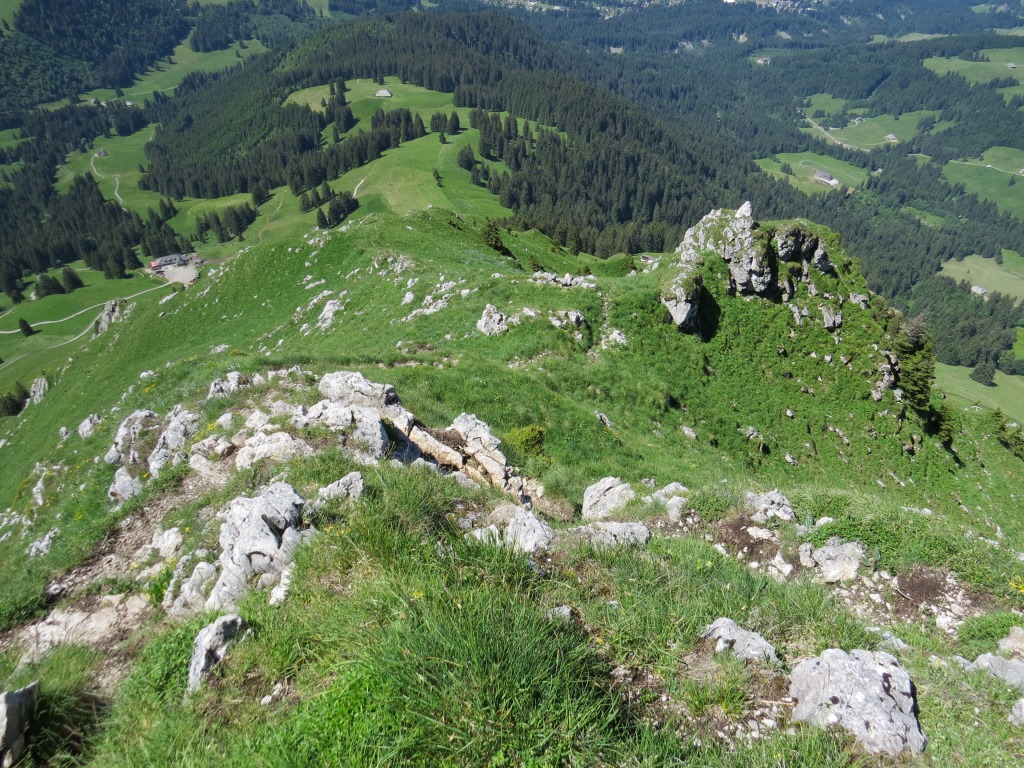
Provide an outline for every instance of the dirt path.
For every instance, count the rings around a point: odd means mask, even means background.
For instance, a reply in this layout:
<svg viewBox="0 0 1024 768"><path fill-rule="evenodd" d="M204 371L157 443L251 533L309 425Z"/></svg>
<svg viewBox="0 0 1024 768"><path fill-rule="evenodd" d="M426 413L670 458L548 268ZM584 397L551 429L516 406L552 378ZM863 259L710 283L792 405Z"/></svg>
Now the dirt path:
<svg viewBox="0 0 1024 768"><path fill-rule="evenodd" d="M1006 170L993 165L980 162L961 161L951 160L950 163L955 164L979 167L1000 172L1013 176L1024 176L1024 168L1015 170Z"/></svg>
<svg viewBox="0 0 1024 768"><path fill-rule="evenodd" d="M283 205L283 195L279 200L277 208L271 213L264 223L259 233L258 242L262 243L264 238L265 233L268 227L273 221L272 217L278 213Z"/></svg>
<svg viewBox="0 0 1024 768"><path fill-rule="evenodd" d="M353 197L356 197L362 184L366 181L368 177L364 177L364 178L360 180L356 186L353 191Z"/></svg>
<svg viewBox="0 0 1024 768"><path fill-rule="evenodd" d="M46 325L62 323L79 316L91 310L105 306L107 302L103 302L83 309L64 318L46 321L41 321L31 324L35 327ZM128 300L129 300L150 292L167 287L165 285L161 285L124 297L119 297ZM5 331L0 331L0 334L7 335L21 333L20 329Z"/></svg>

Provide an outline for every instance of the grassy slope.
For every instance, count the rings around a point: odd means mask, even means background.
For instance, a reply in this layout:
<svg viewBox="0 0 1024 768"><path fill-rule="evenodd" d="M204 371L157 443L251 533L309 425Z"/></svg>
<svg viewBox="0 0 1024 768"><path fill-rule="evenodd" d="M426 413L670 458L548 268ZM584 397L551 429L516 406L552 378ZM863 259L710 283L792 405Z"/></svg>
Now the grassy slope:
<svg viewBox="0 0 1024 768"><path fill-rule="evenodd" d="M941 273L959 281L963 280L987 289L1011 295L1024 300L1024 258L1015 252L1003 249L1003 264L998 264L994 259L973 255L961 261L952 260L942 263Z"/></svg>
<svg viewBox="0 0 1024 768"><path fill-rule="evenodd" d="M0 316L0 359L0 392L8 392L18 380L26 385L44 372L52 374L69 359L87 339L94 320L102 310L102 305L112 299L140 294L138 301L155 302L162 294L156 290L162 283L141 277L123 280L105 280L101 272L85 269L79 261L75 266L86 285L69 295L54 295L12 307L5 307ZM18 332L18 320L24 318L36 332L27 338ZM31 294L34 278L28 278L25 294ZM60 280L59 269L49 273Z"/></svg>
<svg viewBox="0 0 1024 768"><path fill-rule="evenodd" d="M998 79L1009 77L1016 79L1021 85L998 89L1008 101L1014 96L1024 94L1024 48L1009 48L1005 49L985 49L978 52L989 61L974 62L952 57L932 57L922 60L923 65L940 76L952 72L958 73L972 83L988 83ZM1016 69L1009 69L1007 63L1017 64Z"/></svg>
<svg viewBox="0 0 1024 768"><path fill-rule="evenodd" d="M723 262L710 258L704 274L718 312L716 333L707 341L678 334L656 299L668 269L630 276L628 259L599 265L587 256L576 259L535 232L504 236L514 260L487 249L471 219L496 210L451 162L453 150L427 135L335 183L358 191L364 207L323 247L313 240L313 213L301 214L287 190L277 190L243 243L220 247L234 259L164 306L140 304L130 322L87 344L41 406L0 424L3 439L0 499L34 518L28 539L0 542L0 622L36 609L47 578L83 558L118 519L103 498L113 469L90 460L106 450L120 417L106 410L132 385L122 412L145 405L163 413L184 399L214 417L200 402L210 379L227 370L298 364L320 371L349 368L395 384L405 404L430 426L442 427L462 411L475 412L501 434L532 422L546 427L545 462L511 455L556 494L578 504L585 486L604 474L682 482L732 507L747 488L780 485L805 513L835 512L837 533L851 532L877 549L880 566L898 572L919 561L950 565L1003 606L1019 598L1005 583L1020 565L971 540L951 548L963 524L987 536L997 523L1020 549L1024 524L1015 513L1020 463L999 446L980 441L989 429L984 413L964 412L957 442L963 467L929 439L915 457L900 450L907 430L867 397L874 364L869 344L883 335L872 313L846 305L841 345L812 321L791 340L788 308L725 295ZM774 737L733 757L707 746L690 752L665 734L656 738L606 691L607 671L617 664L648 664L664 677L668 695L690 706L732 706L749 691L747 673L722 663L709 682L693 684L685 671L700 625L725 611L765 633L794 657L830 645L863 647L873 642L816 586L777 587L695 541L658 541L647 554L574 555L546 581L528 579L524 560L483 554L454 539L450 556L437 548L436 515L453 493L433 479L385 469L373 474L371 501L351 517L326 522L324 538L304 553L292 600L279 612L251 602L243 611L261 631L226 666L227 684L182 705L179 674L199 622L171 632L146 652L122 697L95 765L135 765L143 748L152 764L287 764L383 758L385 748L430 755L435 764L472 753L515 764L525 755L559 755L531 738L550 733L556 746L584 732L573 748L586 764L610 755L661 766L672 755L700 765L745 761L750 764L848 765L843 743L815 732ZM979 755L997 765L1017 748L1004 720L1011 698L1005 690L928 665L927 654L962 650L936 631L907 635L918 649L909 658L933 748L920 764L954 764ZM600 279L600 291L567 291L525 282L531 259L558 273L590 266ZM532 306L542 317L490 339L473 328L486 302L511 313ZM542 612L561 601L579 606L587 616L588 633L554 638ZM322 288L347 292L347 305L329 331L303 332L321 310L309 300ZM591 324L579 342L545 322L546 310L581 309ZM345 459L330 457L291 469L292 481L311 485L346 468ZM449 280L462 280L445 310L410 321L401 319ZM105 416L97 435L56 447L58 427L73 427L92 410ZM23 567L26 542L52 528L59 513L61 533L49 555ZM32 510L33 463L64 464L46 484L44 508ZM254 703L282 677L291 680L298 695L271 711ZM627 347L602 351L596 343L604 323L627 333ZM826 291L863 291L863 279L846 270ZM772 453L763 456L740 433L750 423L764 435ZM511 700L487 708L507 680L525 680ZM427 723L415 713L464 712L466 720ZM899 509L904 504L929 505L939 514L927 519ZM855 352L852 372L822 357ZM383 168L401 172L410 188L396 187ZM826 429L829 424L847 431L850 446ZM459 666L438 670L436 658L457 659ZM479 648L498 652L478 669ZM143 370L159 371L143 388L137 382ZM233 350L212 357L207 350L224 342ZM683 437L681 426L696 428L698 443ZM593 417L596 409L609 415L611 429ZM594 576L581 585L573 566ZM309 291L305 277L327 282ZM462 218L446 211L458 201ZM496 743L516 750L499 756Z"/></svg>
<svg viewBox="0 0 1024 768"><path fill-rule="evenodd" d="M1003 147L993 147L986 151L981 158L953 161L949 162L943 170L943 175L953 184L962 183L968 191L976 194L981 198L994 202L1001 212L1008 212L1019 218L1024 218L1024 177L1021 172L1024 168L1024 151ZM1016 183L1010 187L1010 179L1016 179Z"/></svg>
<svg viewBox="0 0 1024 768"><path fill-rule="evenodd" d="M132 85L124 89L123 99L135 102L144 102L150 98L152 93L159 91L169 92L176 88L187 74L194 71L211 72L233 66L248 56L267 50L258 40L246 40L244 49L237 43L222 51L198 52L192 51L187 39L175 48L170 58L159 61L145 73L138 76ZM94 98L102 102L116 98L115 90L101 88L83 94L81 98L86 102ZM67 105L67 98L40 106L54 108Z"/></svg>
<svg viewBox="0 0 1024 768"><path fill-rule="evenodd" d="M950 366L939 363L936 369L937 384L962 408L978 405L986 409L1000 408L1013 420L1024 424L1024 383L1019 376L1008 376L997 370L995 381L997 386L991 387L985 386L970 379L971 369L961 366Z"/></svg>

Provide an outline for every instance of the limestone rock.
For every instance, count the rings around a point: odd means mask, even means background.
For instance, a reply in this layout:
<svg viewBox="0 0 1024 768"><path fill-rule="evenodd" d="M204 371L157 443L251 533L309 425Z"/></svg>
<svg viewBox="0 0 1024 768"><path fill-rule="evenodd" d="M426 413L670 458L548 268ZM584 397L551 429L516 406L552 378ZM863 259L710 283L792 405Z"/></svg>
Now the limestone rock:
<svg viewBox="0 0 1024 768"><path fill-rule="evenodd" d="M1007 720L1014 726L1024 726L1024 697L1015 703Z"/></svg>
<svg viewBox="0 0 1024 768"><path fill-rule="evenodd" d="M701 638L716 640L715 653L721 653L728 650L740 659L763 662L775 662L779 661L776 649L762 636L758 633L743 629L731 619L722 616L706 628Z"/></svg>
<svg viewBox="0 0 1024 768"><path fill-rule="evenodd" d="M220 617L199 632L196 638L193 653L189 665L187 690L190 694L198 691L212 668L223 660L226 655L230 645L243 639L250 631L248 624L239 615L230 614Z"/></svg>
<svg viewBox="0 0 1024 768"><path fill-rule="evenodd" d="M122 466L116 471L114 479L108 490L108 498L113 503L117 503L125 501L133 497L142 491L143 485L139 479L133 478L126 468Z"/></svg>
<svg viewBox="0 0 1024 768"><path fill-rule="evenodd" d="M795 519L793 508L790 502L777 488L763 494L748 492L745 497L747 505L755 511L751 518L756 522L762 523L773 517L785 521L791 521Z"/></svg>
<svg viewBox="0 0 1024 768"><path fill-rule="evenodd" d="M30 389L30 402L33 404L39 404L43 399L49 387L49 383L45 376L39 377L32 382Z"/></svg>
<svg viewBox="0 0 1024 768"><path fill-rule="evenodd" d="M306 414L293 416L292 421L293 426L303 427L313 424L324 426L339 434L342 445L361 462L371 463L382 458L387 454L391 441L381 419L382 414L377 408L327 400L322 400L310 408Z"/></svg>
<svg viewBox="0 0 1024 768"><path fill-rule="evenodd" d="M39 690L39 682L34 682L19 690L3 692L0 696L0 766L7 768L17 763L26 751L26 736L35 708Z"/></svg>
<svg viewBox="0 0 1024 768"><path fill-rule="evenodd" d="M652 535L646 525L638 522L595 522L588 525L570 529L568 533L579 538L597 548L630 547L638 547L646 545Z"/></svg>
<svg viewBox="0 0 1024 768"><path fill-rule="evenodd" d="M1008 635L999 641L998 647L1000 651L1024 660L1024 628L1017 626L1013 626L1009 631Z"/></svg>
<svg viewBox="0 0 1024 768"><path fill-rule="evenodd" d="M488 336L498 335L509 330L506 316L491 304L487 304L482 314L481 318L477 321L476 326L479 331Z"/></svg>
<svg viewBox="0 0 1024 768"><path fill-rule="evenodd" d="M408 435L409 440L425 455L433 459L441 465L458 469L462 467L465 460L463 455L459 451L436 438L426 430L414 425Z"/></svg>
<svg viewBox="0 0 1024 768"><path fill-rule="evenodd" d="M583 313L577 310L559 310L549 314L549 322L557 328L564 329L575 329L582 328L586 322Z"/></svg>
<svg viewBox="0 0 1024 768"><path fill-rule="evenodd" d="M973 663L968 666L968 670L983 670L992 676L1019 690L1024 691L1024 661L1017 659L1008 659L989 653L979 655Z"/></svg>
<svg viewBox="0 0 1024 768"><path fill-rule="evenodd" d="M282 571L292 561L296 547L301 543L303 537L298 529L304 502L289 484L277 482L261 490L256 497L239 497L231 501L222 515L223 519L219 540L222 551L220 559L222 570L206 603L207 610L232 609L247 591L251 580L257 579L257 585L263 588L270 588L278 582Z"/></svg>
<svg viewBox="0 0 1024 768"><path fill-rule="evenodd" d="M124 299L115 299L106 303L98 319L97 319L93 336L95 337L101 335L107 331L112 324L121 320L128 314L122 311L125 303Z"/></svg>
<svg viewBox="0 0 1024 768"><path fill-rule="evenodd" d="M109 464L134 464L140 461L136 444L143 432L155 428L155 422L157 414L149 410L142 409L133 412L121 422L116 432L112 446L103 459Z"/></svg>
<svg viewBox="0 0 1024 768"><path fill-rule="evenodd" d="M587 520L601 520L614 514L626 506L636 495L630 485L615 477L606 477L585 489L582 512L582 519Z"/></svg>
<svg viewBox="0 0 1024 768"><path fill-rule="evenodd" d="M593 275L575 276L568 273L563 276L559 276L552 273L544 272L535 272L530 279L529 282L537 284L547 284L565 288L595 288L597 280Z"/></svg>
<svg viewBox="0 0 1024 768"><path fill-rule="evenodd" d="M318 502L333 500L342 500L354 503L362 496L365 486L362 474L357 471L348 474L342 478L320 489L318 493Z"/></svg>
<svg viewBox="0 0 1024 768"><path fill-rule="evenodd" d="M322 395L330 401L346 405L381 410L388 406L401 404L393 386L386 384L379 384L368 381L361 373L340 371L323 375L318 384L318 388Z"/></svg>
<svg viewBox="0 0 1024 768"><path fill-rule="evenodd" d="M696 228L692 228L686 232L683 241L676 250L678 261L673 265L677 272L661 296L661 302L668 310L672 320L681 332L690 333L698 331L699 321L700 298L703 288L703 282L700 270L703 264L703 259L697 249L701 244L697 242Z"/></svg>
<svg viewBox="0 0 1024 768"><path fill-rule="evenodd" d="M500 449L501 441L492 434L488 425L474 415L463 413L453 421L448 430L457 433L466 445L461 449L467 460L461 471L473 479L491 484L514 497L518 501L526 501L527 497L523 481L513 466L509 465L506 457Z"/></svg>
<svg viewBox="0 0 1024 768"><path fill-rule="evenodd" d="M59 430L59 438L61 442L65 441L70 435L70 430L66 427L62 426Z"/></svg>
<svg viewBox="0 0 1024 768"><path fill-rule="evenodd" d="M183 450L188 440L196 433L200 418L180 404L174 406L168 418L168 422L166 427L159 437L155 447L148 459L149 470L153 477L157 477L161 469L170 462L176 464L186 459Z"/></svg>
<svg viewBox="0 0 1024 768"><path fill-rule="evenodd" d="M228 372L225 379L217 379L212 382L209 388L207 396L207 400L231 395L243 388L250 386L251 382L248 377L236 371Z"/></svg>
<svg viewBox="0 0 1024 768"><path fill-rule="evenodd" d="M177 569L175 575L167 588L162 606L171 616L180 618L204 612L208 593L217 579L217 568L212 564L201 560L195 567L190 577L183 580ZM179 564L179 568L185 565L184 560Z"/></svg>
<svg viewBox="0 0 1024 768"><path fill-rule="evenodd" d="M857 542L851 542L845 543L837 537L832 537L827 541L825 546L814 550L810 553L810 557L819 572L821 580L827 583L846 582L856 578L858 568L865 554L864 546Z"/></svg>
<svg viewBox="0 0 1024 768"><path fill-rule="evenodd" d="M823 318L823 322L826 330L831 332L837 329L842 325L843 319L841 312L823 304L818 306Z"/></svg>
<svg viewBox="0 0 1024 768"><path fill-rule="evenodd" d="M819 656L802 661L792 672L789 695L797 701L793 714L793 720L812 723L821 727L836 725L851 733L865 750L873 754L886 753L894 756L906 751L917 754L924 751L927 741L918 723L916 691L909 675L894 657L887 653L856 650L849 653L836 649L828 649Z"/></svg>
<svg viewBox="0 0 1024 768"><path fill-rule="evenodd" d="M505 544L516 551L531 554L539 550L544 550L549 547L554 537L554 531L538 519L536 515L530 511L520 507L509 522L505 531Z"/></svg>
<svg viewBox="0 0 1024 768"><path fill-rule="evenodd" d="M78 426L77 430L79 435L84 439L90 437L94 432L96 428L101 422L97 414L89 414Z"/></svg>
<svg viewBox="0 0 1024 768"><path fill-rule="evenodd" d="M248 439L245 444L238 452L236 458L236 467L241 470L248 469L262 460L270 460L276 462L283 462L298 457L310 456L313 452L305 442L295 438L285 432L277 432L268 434L260 432Z"/></svg>

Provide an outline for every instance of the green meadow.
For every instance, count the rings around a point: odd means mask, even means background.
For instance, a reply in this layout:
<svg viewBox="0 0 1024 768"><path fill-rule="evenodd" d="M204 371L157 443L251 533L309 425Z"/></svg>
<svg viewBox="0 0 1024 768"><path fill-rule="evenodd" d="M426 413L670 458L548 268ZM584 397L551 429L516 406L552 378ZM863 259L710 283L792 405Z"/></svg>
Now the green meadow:
<svg viewBox="0 0 1024 768"><path fill-rule="evenodd" d="M952 366L936 363L936 383L959 407L964 408L976 405L990 410L999 408L1013 420L1024 424L1024 376L1009 376L999 371L995 374L995 386L991 387L983 385L970 379L971 369L963 366Z"/></svg>
<svg viewBox="0 0 1024 768"><path fill-rule="evenodd" d="M102 88L85 93L80 98L86 102L95 99L102 102L118 98L128 101L145 102L156 92L171 92L191 72L213 72L233 66L249 56L267 50L258 40L246 40L244 48L237 42L225 50L206 52L196 52L191 49L187 39L175 48L171 56L158 62L145 73L139 76L132 85L123 90L123 97L117 97L115 90ZM67 99L41 105L45 108L54 108L67 105Z"/></svg>
<svg viewBox="0 0 1024 768"><path fill-rule="evenodd" d="M943 175L952 184L962 183L967 191L996 204L1000 211L1009 213L1019 218L1024 218L1024 151L1003 147L992 147L979 158L949 161L943 170Z"/></svg>
<svg viewBox="0 0 1024 768"><path fill-rule="evenodd" d="M1013 251L1002 250L1003 262L1000 266L993 258L985 258L979 255L972 255L960 261L950 260L942 264L941 273L959 281L966 281L972 285L977 285L992 291L997 291L1024 300L1024 257Z"/></svg>
<svg viewBox="0 0 1024 768"><path fill-rule="evenodd" d="M867 149L892 142L886 136L894 136L898 142L905 142L917 135L920 122L926 117L935 117L939 113L929 110L919 110L898 116L883 115L863 118L860 122L829 132L844 143L860 149Z"/></svg>
<svg viewBox="0 0 1024 768"><path fill-rule="evenodd" d="M1009 48L1005 49L983 49L978 52L986 61L967 61L958 57L930 57L923 60L921 64L940 76L951 73L957 73L972 83L983 84L1008 77L1016 79L1020 85L998 89L1008 101L1014 96L1024 94L1024 48Z"/></svg>
<svg viewBox="0 0 1024 768"><path fill-rule="evenodd" d="M801 153L781 153L773 158L764 158L756 161L760 168L776 178L785 179L799 190L808 194L813 194L833 189L829 185L815 180L814 176L817 171L826 172L848 189L856 189L867 179L867 171L842 160L809 152ZM789 163L793 171L793 175L784 174L781 167L785 163Z"/></svg>
<svg viewBox="0 0 1024 768"><path fill-rule="evenodd" d="M81 261L72 265L86 285L70 294L57 294L11 306L4 297L0 320L0 368L0 391L6 392L19 380L25 385L44 372L52 372L59 366L88 339L94 321L107 301L139 294L137 301L154 301L162 295L158 290L164 283L139 276L122 280L106 280L101 272L85 268ZM24 319L36 331L27 338L19 330L19 319ZM26 279L25 296L32 295L35 276ZM59 280L61 270L54 270L49 273Z"/></svg>

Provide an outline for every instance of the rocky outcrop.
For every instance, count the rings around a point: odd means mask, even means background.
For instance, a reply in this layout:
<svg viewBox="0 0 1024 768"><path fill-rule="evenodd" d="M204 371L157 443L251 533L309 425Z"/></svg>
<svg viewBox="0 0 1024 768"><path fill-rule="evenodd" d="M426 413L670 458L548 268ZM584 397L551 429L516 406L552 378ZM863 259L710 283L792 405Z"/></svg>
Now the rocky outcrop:
<svg viewBox="0 0 1024 768"><path fill-rule="evenodd" d="M491 304L487 304L483 312L481 317L476 324L477 329L484 334L490 336L496 335L507 332L509 329L506 316Z"/></svg>
<svg viewBox="0 0 1024 768"><path fill-rule="evenodd" d="M842 325L843 317L841 312L827 305L822 304L818 306L822 316L825 329L830 332L837 330Z"/></svg>
<svg viewBox="0 0 1024 768"><path fill-rule="evenodd" d="M1008 635L1000 640L998 645L999 651L1024 660L1024 628L1018 626L1014 626L1009 630Z"/></svg>
<svg viewBox="0 0 1024 768"><path fill-rule="evenodd" d="M35 708L39 690L39 683L35 682L16 691L3 692L0 696L0 766L7 768L18 762L27 750L26 737Z"/></svg>
<svg viewBox="0 0 1024 768"><path fill-rule="evenodd" d="M127 312L124 311L125 303L124 299L116 299L106 303L100 315L95 324L94 337L101 335L107 331L113 323L121 321L127 316Z"/></svg>
<svg viewBox="0 0 1024 768"><path fill-rule="evenodd" d="M219 540L222 551L219 561L222 569L206 603L207 610L234 609L253 583L260 589L270 589L278 583L281 574L293 559L295 550L308 534L300 531L302 507L305 503L288 483L277 482L261 490L256 497L240 497L233 500L221 514L223 520Z"/></svg>
<svg viewBox="0 0 1024 768"><path fill-rule="evenodd" d="M909 675L894 657L887 653L855 650L848 653L830 648L817 657L802 661L792 672L789 695L797 701L792 719L825 727L836 725L849 732L866 751L876 754L885 753L895 756L905 752L918 754L924 751L927 741L918 723L916 691Z"/></svg>
<svg viewBox="0 0 1024 768"><path fill-rule="evenodd" d="M776 649L764 637L757 633L743 629L731 619L725 617L721 617L707 627L702 635L702 639L716 640L715 653L730 651L737 657L744 660L763 662L775 662L779 661Z"/></svg>
<svg viewBox="0 0 1024 768"><path fill-rule="evenodd" d="M81 438L85 439L91 436L100 423L98 415L94 414L90 414L77 426L77 431Z"/></svg>
<svg viewBox="0 0 1024 768"><path fill-rule="evenodd" d="M1024 692L1024 661L1017 659L1009 659L989 653L980 655L973 663L968 663L966 668L971 671L976 670L983 670L993 677L1001 680L1008 685Z"/></svg>
<svg viewBox="0 0 1024 768"><path fill-rule="evenodd" d="M821 581L828 583L847 582L856 578L858 569L865 554L864 546L858 542L843 542L839 537L831 537L824 546L816 549L809 543L802 544L799 549L801 565L816 570Z"/></svg>
<svg viewBox="0 0 1024 768"><path fill-rule="evenodd" d="M559 276L552 273L544 272L535 272L528 282L536 284L545 284L565 288L596 288L596 278L591 275L578 276L574 276L568 273L563 276Z"/></svg>
<svg viewBox="0 0 1024 768"><path fill-rule="evenodd" d="M269 460L279 463L299 457L311 456L314 451L303 441L295 438L284 432L277 432L269 433L260 432L246 440L245 444L238 452L235 459L237 468L243 470L247 469L264 460Z"/></svg>
<svg viewBox="0 0 1024 768"><path fill-rule="evenodd" d="M787 498L777 488L762 494L748 492L745 497L747 505L754 510L751 518L754 522L763 523L772 517L785 521L792 521L795 517L793 507Z"/></svg>
<svg viewBox="0 0 1024 768"><path fill-rule="evenodd" d="M532 554L540 550L545 550L550 546L554 536L553 530L545 524L533 513L519 506L507 525L504 536L504 543L516 551L528 554Z"/></svg>
<svg viewBox="0 0 1024 768"><path fill-rule="evenodd" d="M114 479L108 490L108 498L113 503L119 503L127 500L137 495L142 491L143 485L141 481L133 477L123 465L116 471Z"/></svg>
<svg viewBox="0 0 1024 768"><path fill-rule="evenodd" d="M344 501L350 503L354 503L360 499L366 487L361 472L353 472L330 484L320 489L318 493L317 504L321 504L328 501Z"/></svg>
<svg viewBox="0 0 1024 768"><path fill-rule="evenodd" d="M459 447L466 459L461 470L472 479L485 484L492 484L518 501L524 502L529 500L523 481L515 467L511 466L500 448L501 441L492 434L488 425L474 415L463 413L453 421L449 429L457 434L465 444Z"/></svg>
<svg viewBox="0 0 1024 768"><path fill-rule="evenodd" d="M103 459L109 464L138 464L140 460L137 444L143 432L157 428L156 419L158 418L155 412L143 409L135 411L123 420L117 429L113 443Z"/></svg>
<svg viewBox="0 0 1024 768"><path fill-rule="evenodd" d="M582 519L587 520L601 520L614 514L626 506L636 495L631 486L616 477L606 477L585 489L582 510Z"/></svg>
<svg viewBox="0 0 1024 768"><path fill-rule="evenodd" d="M157 443L148 460L149 470L153 477L157 477L161 469L169 463L177 464L187 459L183 450L187 442L196 432L199 421L199 417L179 404L174 407L169 415L167 425L158 438Z"/></svg>
<svg viewBox="0 0 1024 768"><path fill-rule="evenodd" d="M212 382L209 388L207 396L207 400L219 397L224 397L233 394L241 389L252 385L250 380L247 376L235 371L228 373L224 379L217 379Z"/></svg>
<svg viewBox="0 0 1024 768"><path fill-rule="evenodd" d="M49 383L45 376L40 376L31 383L29 400L31 404L37 404L41 403L49 387Z"/></svg>
<svg viewBox="0 0 1024 768"><path fill-rule="evenodd" d="M229 614L218 618L214 622L200 630L195 641L193 653L189 664L187 689L190 694L199 690L212 669L224 659L230 646L241 640L251 632L248 625L239 615Z"/></svg>
<svg viewBox="0 0 1024 768"><path fill-rule="evenodd" d="M557 328L561 329L570 330L582 328L586 323L585 317L582 312L575 310L558 310L549 313L548 319L551 324Z"/></svg>
<svg viewBox="0 0 1024 768"><path fill-rule="evenodd" d="M636 547L645 546L649 541L651 534L646 525L638 522L595 522L588 525L569 529L568 534L597 548Z"/></svg>

